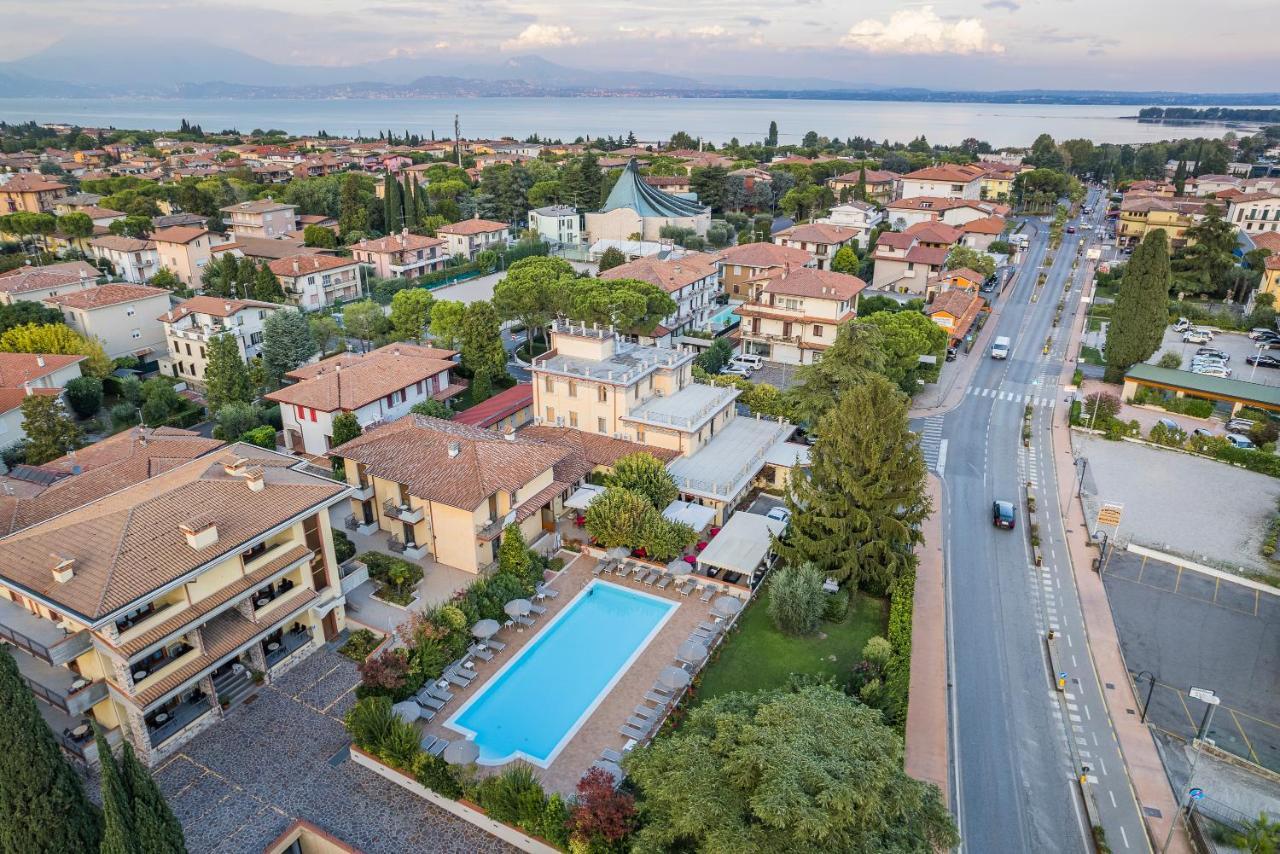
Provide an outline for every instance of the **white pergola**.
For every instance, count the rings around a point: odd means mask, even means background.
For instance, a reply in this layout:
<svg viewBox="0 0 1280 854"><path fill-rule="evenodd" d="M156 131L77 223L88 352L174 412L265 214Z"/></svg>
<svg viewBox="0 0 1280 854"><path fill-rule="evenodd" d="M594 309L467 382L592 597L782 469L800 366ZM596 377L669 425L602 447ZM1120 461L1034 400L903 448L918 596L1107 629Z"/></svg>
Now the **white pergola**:
<svg viewBox="0 0 1280 854"><path fill-rule="evenodd" d="M565 507L569 509L580 510L585 510L591 502L605 491L603 487L590 484L585 484L576 489L575 491L565 503Z"/></svg>
<svg viewBox="0 0 1280 854"><path fill-rule="evenodd" d="M764 562L770 553L773 535L781 534L785 527L784 523L761 515L747 512L739 512L734 514L698 557L699 566L703 568L710 567L742 574L750 577Z"/></svg>
<svg viewBox="0 0 1280 854"><path fill-rule="evenodd" d="M662 514L668 521L686 524L695 531L701 532L711 525L715 518L717 512L712 508L690 502L675 500L664 509Z"/></svg>

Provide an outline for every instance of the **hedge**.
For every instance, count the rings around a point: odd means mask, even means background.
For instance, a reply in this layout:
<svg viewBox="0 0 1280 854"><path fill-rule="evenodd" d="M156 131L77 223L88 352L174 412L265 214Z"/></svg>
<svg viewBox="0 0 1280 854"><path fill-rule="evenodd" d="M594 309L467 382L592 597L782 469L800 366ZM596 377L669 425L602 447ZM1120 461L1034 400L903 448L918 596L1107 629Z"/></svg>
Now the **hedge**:
<svg viewBox="0 0 1280 854"><path fill-rule="evenodd" d="M891 601L887 629L887 638L892 648L892 654L885 668L884 683L886 702L884 706L886 721L897 728L900 732L904 730L907 714L911 663L912 623L916 572L913 567L895 581L890 592Z"/></svg>
<svg viewBox="0 0 1280 854"><path fill-rule="evenodd" d="M1167 397L1159 392L1145 388L1140 388L1135 394L1132 400L1135 404L1156 406L1176 414L1181 414L1201 418L1210 418L1214 409L1214 403L1205 399L1194 397Z"/></svg>

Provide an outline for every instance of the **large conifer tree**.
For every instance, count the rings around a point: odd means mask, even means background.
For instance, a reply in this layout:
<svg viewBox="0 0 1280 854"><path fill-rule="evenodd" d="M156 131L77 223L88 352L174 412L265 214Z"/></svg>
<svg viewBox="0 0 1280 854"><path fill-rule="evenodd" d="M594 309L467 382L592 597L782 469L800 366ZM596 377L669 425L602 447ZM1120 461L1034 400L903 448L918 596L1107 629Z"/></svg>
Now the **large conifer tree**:
<svg viewBox="0 0 1280 854"><path fill-rule="evenodd" d="M1165 232L1160 228L1148 233L1133 253L1127 266L1116 300L1106 340L1106 382L1119 382L1132 365L1146 360L1160 347L1168 320L1168 307L1170 280L1170 260Z"/></svg>
<svg viewBox="0 0 1280 854"><path fill-rule="evenodd" d="M137 758L130 744L126 742L122 750L119 765L120 774L129 796L134 829L138 844L138 850L144 854L186 854L185 841L181 825L171 810L150 773Z"/></svg>
<svg viewBox="0 0 1280 854"><path fill-rule="evenodd" d="M99 854L141 854L135 830L130 800L119 766L101 729L95 726L95 738L100 759L100 785L103 804L103 830Z"/></svg>

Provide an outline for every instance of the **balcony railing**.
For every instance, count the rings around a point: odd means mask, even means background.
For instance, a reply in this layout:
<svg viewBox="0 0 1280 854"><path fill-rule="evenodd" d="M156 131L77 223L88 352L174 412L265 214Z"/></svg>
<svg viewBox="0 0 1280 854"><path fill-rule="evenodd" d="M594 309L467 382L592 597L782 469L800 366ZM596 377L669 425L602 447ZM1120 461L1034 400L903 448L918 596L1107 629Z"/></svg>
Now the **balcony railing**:
<svg viewBox="0 0 1280 854"><path fill-rule="evenodd" d="M397 504L391 500L385 500L383 506L384 514L407 524L414 524L420 521L424 518L424 512L422 507L413 508L405 504Z"/></svg>
<svg viewBox="0 0 1280 854"><path fill-rule="evenodd" d="M195 648L190 644L182 643L164 658L153 663L138 662L130 665L135 691L143 684L170 671L184 661L195 652Z"/></svg>
<svg viewBox="0 0 1280 854"><path fill-rule="evenodd" d="M39 617L17 604L8 600L0 599L0 638L9 642L52 664L62 664L71 661L91 648L92 642L87 631L71 632L51 621Z"/></svg>
<svg viewBox="0 0 1280 854"><path fill-rule="evenodd" d="M191 724L213 711L213 707L210 697L198 693L194 699L184 700L170 710L156 713L150 716L147 722L148 735L153 748L158 747ZM164 718L162 722L155 722L162 714Z"/></svg>
<svg viewBox="0 0 1280 854"><path fill-rule="evenodd" d="M303 626L301 631L290 630L285 632L277 640L264 641L262 645L268 667L273 666L310 642L312 637L310 628ZM271 648L274 643L275 649Z"/></svg>
<svg viewBox="0 0 1280 854"><path fill-rule="evenodd" d="M372 482L366 479L361 479L358 484L352 487L352 497L362 501L372 498L374 494L374 486Z"/></svg>

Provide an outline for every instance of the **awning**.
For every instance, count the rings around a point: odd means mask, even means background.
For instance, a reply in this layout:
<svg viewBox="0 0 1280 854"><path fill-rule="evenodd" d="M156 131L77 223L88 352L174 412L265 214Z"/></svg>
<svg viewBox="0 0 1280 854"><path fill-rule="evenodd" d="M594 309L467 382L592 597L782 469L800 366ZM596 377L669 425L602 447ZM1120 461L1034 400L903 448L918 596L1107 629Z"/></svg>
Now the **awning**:
<svg viewBox="0 0 1280 854"><path fill-rule="evenodd" d="M662 516L672 522L682 523L688 525L695 531L701 531L708 527L714 520L717 513L714 509L690 502L675 500L663 510Z"/></svg>
<svg viewBox="0 0 1280 854"><path fill-rule="evenodd" d="M585 510L594 499L605 491L603 487L590 484L585 484L577 489L564 504L566 508L578 510Z"/></svg>
<svg viewBox="0 0 1280 854"><path fill-rule="evenodd" d="M705 549L698 556L698 564L748 575L752 574L763 562L771 549L773 535L782 533L785 527L783 522L748 512L738 512L733 515Z"/></svg>

